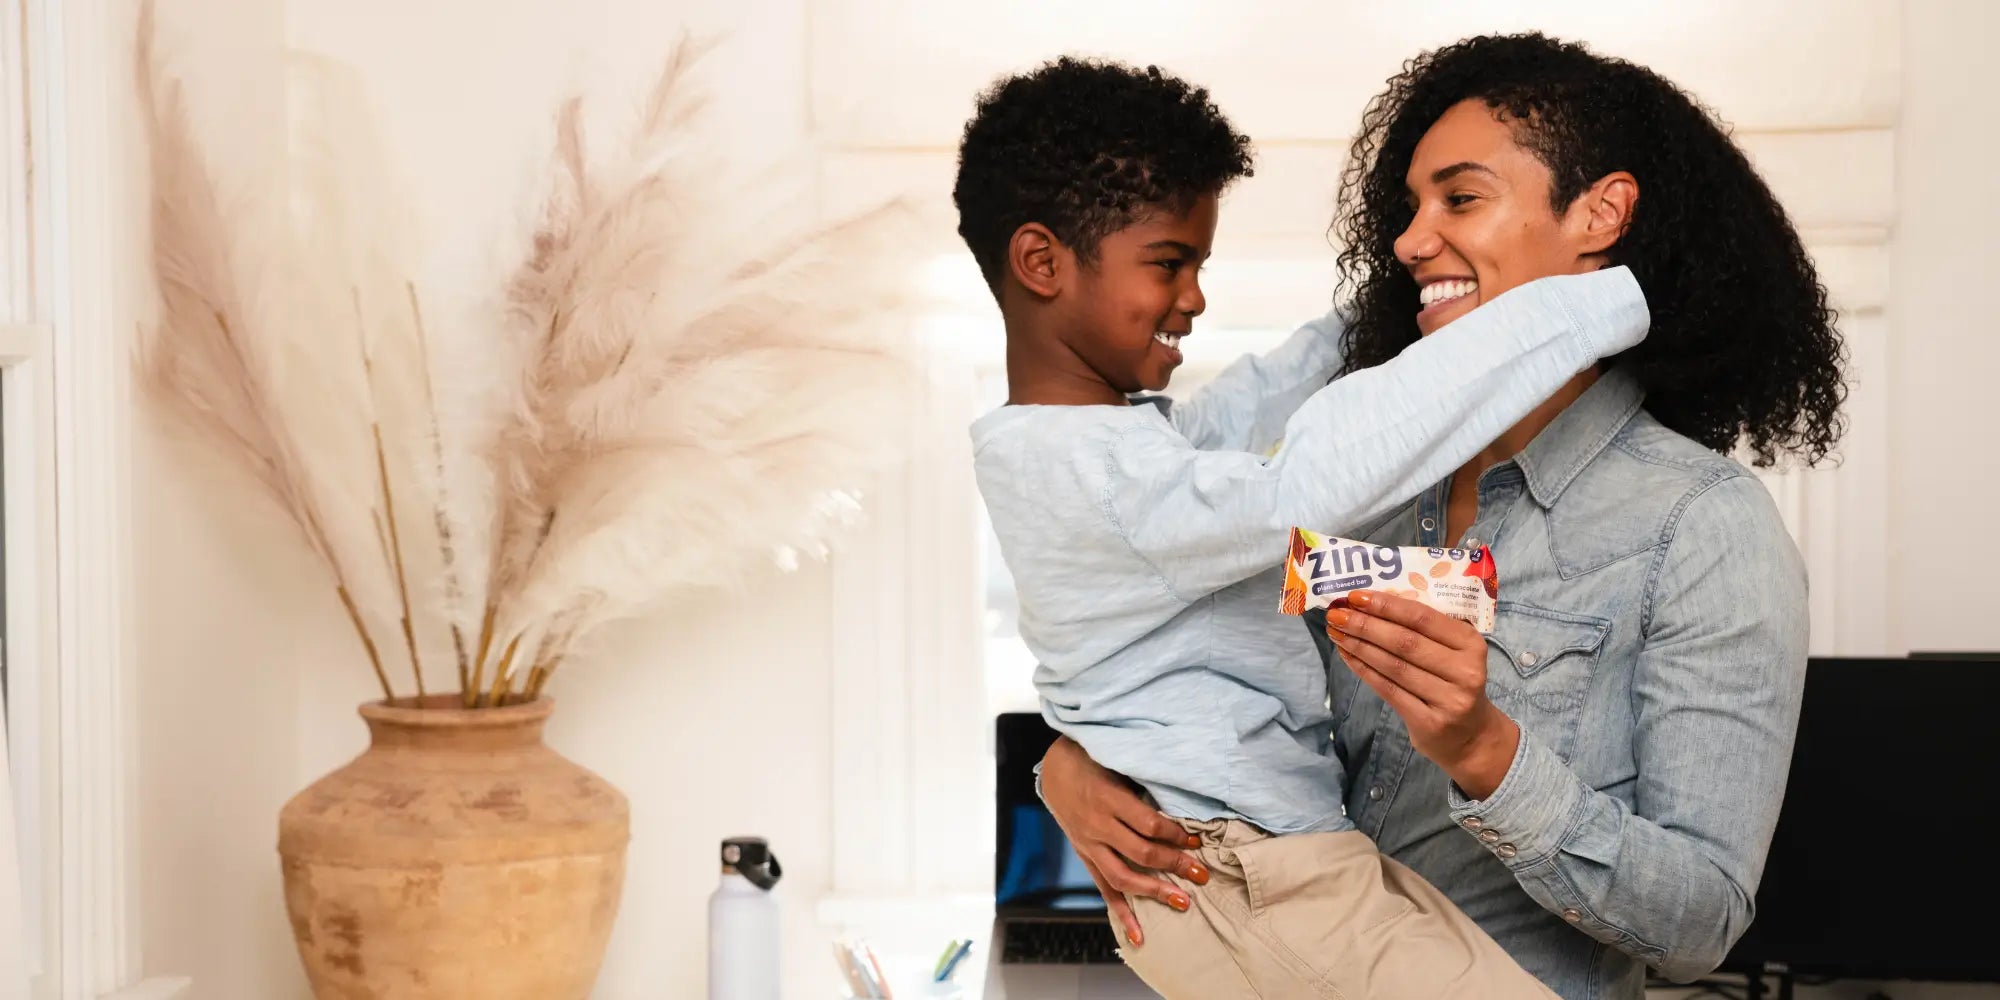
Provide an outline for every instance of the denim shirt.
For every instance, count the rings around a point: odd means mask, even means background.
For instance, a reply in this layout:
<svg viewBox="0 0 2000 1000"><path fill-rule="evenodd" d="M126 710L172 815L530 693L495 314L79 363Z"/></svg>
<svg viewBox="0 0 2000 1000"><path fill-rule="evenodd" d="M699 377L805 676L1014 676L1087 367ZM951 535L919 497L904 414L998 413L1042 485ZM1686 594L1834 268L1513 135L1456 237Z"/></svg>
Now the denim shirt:
<svg viewBox="0 0 2000 1000"><path fill-rule="evenodd" d="M1748 470L1663 427L1642 408L1643 391L1615 369L1598 380L1517 456L1480 476L1477 516L1462 543L1490 545L1500 577L1497 623L1488 645L1488 695L1522 729L1518 751L1501 785L1484 801L1468 801L1433 762L1414 752L1402 721L1333 654L1318 613L1307 620L1328 669L1337 752L1346 765L1348 814L1380 847L1443 890L1529 971L1566 998L1641 998L1646 964L1680 981L1711 971L1746 929L1786 781L1807 663L1807 584L1801 559L1764 487ZM1369 537L1383 544L1445 546L1446 485L1425 492Z"/></svg>

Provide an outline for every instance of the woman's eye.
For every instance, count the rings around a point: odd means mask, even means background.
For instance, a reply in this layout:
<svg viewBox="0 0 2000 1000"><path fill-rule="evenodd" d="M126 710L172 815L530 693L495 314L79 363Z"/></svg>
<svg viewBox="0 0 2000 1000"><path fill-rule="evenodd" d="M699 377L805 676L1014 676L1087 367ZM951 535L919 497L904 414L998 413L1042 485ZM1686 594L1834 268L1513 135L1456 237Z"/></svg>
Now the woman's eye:
<svg viewBox="0 0 2000 1000"><path fill-rule="evenodd" d="M1455 194L1447 196L1446 200L1448 205L1453 208L1460 208L1476 200L1476 196L1468 194Z"/></svg>

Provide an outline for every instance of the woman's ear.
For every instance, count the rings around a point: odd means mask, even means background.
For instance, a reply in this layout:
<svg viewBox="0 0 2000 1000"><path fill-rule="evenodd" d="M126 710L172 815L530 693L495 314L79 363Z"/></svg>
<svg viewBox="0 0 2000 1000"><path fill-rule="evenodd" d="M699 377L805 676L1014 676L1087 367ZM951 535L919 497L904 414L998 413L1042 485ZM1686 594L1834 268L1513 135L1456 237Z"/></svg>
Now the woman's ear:
<svg viewBox="0 0 2000 1000"><path fill-rule="evenodd" d="M1577 200L1583 212L1580 248L1580 255L1592 255L1605 253L1618 243L1629 226L1639 195L1638 181L1628 172L1616 171L1598 180Z"/></svg>
<svg viewBox="0 0 2000 1000"><path fill-rule="evenodd" d="M1039 223L1029 222L1018 228L1009 241L1007 252L1007 264L1015 280L1031 293L1043 299L1054 298L1060 290L1069 252L1048 228Z"/></svg>

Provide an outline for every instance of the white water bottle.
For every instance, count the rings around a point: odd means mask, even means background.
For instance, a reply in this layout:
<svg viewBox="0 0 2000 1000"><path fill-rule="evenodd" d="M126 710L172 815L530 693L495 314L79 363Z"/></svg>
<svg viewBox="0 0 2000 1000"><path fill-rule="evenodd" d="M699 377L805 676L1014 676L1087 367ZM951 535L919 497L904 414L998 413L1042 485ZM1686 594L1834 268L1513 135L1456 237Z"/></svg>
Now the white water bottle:
<svg viewBox="0 0 2000 1000"><path fill-rule="evenodd" d="M722 841L720 883L709 899L708 1000L780 1000L781 937L780 909L772 890L782 874L781 866L762 837L734 837Z"/></svg>

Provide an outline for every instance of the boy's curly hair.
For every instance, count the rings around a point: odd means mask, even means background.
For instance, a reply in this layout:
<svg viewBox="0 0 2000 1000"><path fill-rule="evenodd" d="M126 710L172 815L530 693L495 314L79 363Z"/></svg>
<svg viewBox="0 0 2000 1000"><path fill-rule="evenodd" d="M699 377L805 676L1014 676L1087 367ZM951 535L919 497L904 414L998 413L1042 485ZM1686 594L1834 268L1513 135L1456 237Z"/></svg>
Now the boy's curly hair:
<svg viewBox="0 0 2000 1000"><path fill-rule="evenodd" d="M1350 319L1344 344L1349 372L1385 362L1417 339L1418 288L1393 246L1413 218L1405 178L1419 140L1448 109L1469 98L1483 101L1513 126L1516 140L1552 172L1551 210L1562 211L1595 180L1617 170L1634 174L1641 192L1628 229L1609 257L1630 267L1647 297L1652 323L1647 340L1615 361L1647 388L1646 409L1667 426L1719 452L1746 444L1756 465L1771 465L1783 453L1814 464L1829 455L1843 430L1844 350L1825 290L1784 209L1716 118L1676 86L1644 67L1534 33L1471 38L1412 58L1367 108L1342 179L1339 214L1333 228Z"/></svg>
<svg viewBox="0 0 2000 1000"><path fill-rule="evenodd" d="M959 231L996 296L1001 286L1007 244L1020 226L1034 221L1046 226L1087 265L1095 262L1099 241L1161 205L1180 211L1200 195L1220 192L1233 181L1252 174L1250 142L1216 109L1207 92L1152 66L1139 69L1114 62L1063 57L1025 74L1003 79L982 94L963 134L953 198L959 213Z"/></svg>

